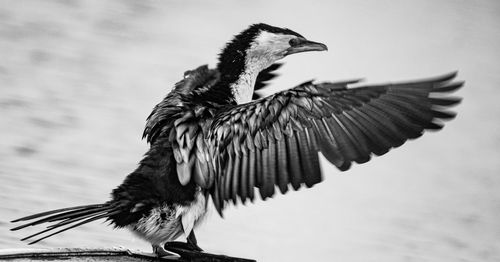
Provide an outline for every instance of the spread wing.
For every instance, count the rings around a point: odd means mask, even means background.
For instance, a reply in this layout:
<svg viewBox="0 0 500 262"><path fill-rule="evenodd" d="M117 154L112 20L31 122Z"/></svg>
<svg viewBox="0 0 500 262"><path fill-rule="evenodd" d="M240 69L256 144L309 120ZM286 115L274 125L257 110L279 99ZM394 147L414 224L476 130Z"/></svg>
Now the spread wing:
<svg viewBox="0 0 500 262"><path fill-rule="evenodd" d="M383 155L392 148L400 146L406 141L421 136L425 130L437 130L443 127L443 120L451 119L456 115L445 109L460 102L459 98L452 97L447 94L462 86L462 82L450 82L457 75L455 73L436 78L403 83L347 88L358 81L330 83L317 83L307 82L296 87L256 101L210 113L214 117L209 121L204 121L209 115L192 117L177 126L179 141L183 142L173 152L177 151L178 166L183 167L178 174L183 185L192 179L202 187L210 190L214 204L220 213L228 200L236 203L239 197L243 203L248 199L254 200L254 187L258 188L262 199L274 196L276 185L282 193L286 193L290 187L295 190L304 185L309 188L322 180L318 152L322 153L330 162L343 171L349 169L352 162L361 163L367 162L373 155Z"/></svg>

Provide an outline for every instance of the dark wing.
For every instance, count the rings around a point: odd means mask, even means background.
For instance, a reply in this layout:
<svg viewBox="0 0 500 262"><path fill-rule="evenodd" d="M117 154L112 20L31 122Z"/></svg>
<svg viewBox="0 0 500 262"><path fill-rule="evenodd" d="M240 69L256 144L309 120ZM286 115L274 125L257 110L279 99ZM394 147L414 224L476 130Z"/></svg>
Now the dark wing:
<svg viewBox="0 0 500 262"><path fill-rule="evenodd" d="M220 214L227 201L231 200L236 204L238 196L244 204L247 199L254 200L254 187L258 188L263 200L275 194L275 185L283 193L287 192L290 184L295 191L303 185L310 187L322 180L320 166L317 152L321 152L327 159L341 170L348 170L352 162L363 163L368 161L372 154L383 155L392 148L400 146L407 140L421 136L426 129L435 130L443 128L442 120L452 119L455 115L445 109L460 102L459 98L450 97L447 93L454 91L463 85L458 82L449 82L457 75L454 73L441 77L413 82L346 88L357 81L315 84L308 82L289 90L246 104L219 111L209 126L205 123L197 126L198 134L188 136L190 143L176 149L185 161L190 161L188 169L194 171L190 173L200 186L210 190L215 205ZM187 183L191 177L185 177L182 183ZM191 130L181 124L182 130ZM199 135L204 135L206 139L199 139ZM194 132L183 131L186 134Z"/></svg>
<svg viewBox="0 0 500 262"><path fill-rule="evenodd" d="M162 102L155 106L155 107L147 119L146 125L143 134L143 138L146 138L148 142L152 144L162 131L163 127L168 127L168 122L176 118L176 116L183 113L181 107L184 102L182 98L186 96L191 95L194 93L202 93L208 90L220 80L218 71L214 69L209 69L207 65L203 65L193 70L186 71L184 74L184 79L175 84L173 89Z"/></svg>
<svg viewBox="0 0 500 262"><path fill-rule="evenodd" d="M255 100L262 98L262 96L256 91L258 91L262 89L268 85L268 81L274 78L279 75L275 72L284 64L280 63L274 63L272 65L260 72L256 79L256 82L254 88L254 93L252 99Z"/></svg>

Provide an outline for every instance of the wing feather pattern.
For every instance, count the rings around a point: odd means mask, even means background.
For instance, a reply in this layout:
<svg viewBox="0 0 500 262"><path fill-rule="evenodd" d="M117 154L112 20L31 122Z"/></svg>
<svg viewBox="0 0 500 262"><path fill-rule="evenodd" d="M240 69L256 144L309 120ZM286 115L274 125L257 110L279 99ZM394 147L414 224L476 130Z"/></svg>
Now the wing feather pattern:
<svg viewBox="0 0 500 262"><path fill-rule="evenodd" d="M297 191L301 186L311 187L320 182L322 178L318 152L322 153L327 160L343 171L349 169L353 162L364 163L370 160L373 155L382 155L408 141L421 136L425 130L441 129L444 121L454 118L456 114L445 109L460 102L459 98L449 96L450 92L456 91L464 83L451 81L457 74L453 73L439 77L411 82L380 85L369 85L352 88L348 86L359 81L352 81L329 83L318 83L306 82L296 87L246 104L234 106L217 111L209 120L198 115L197 120L181 122L186 126L176 128L177 151L175 155L179 165L187 165L179 176L184 181L191 177L203 188L209 188L215 205L220 214L227 202L231 201L236 204L238 197L243 204L248 199L253 201L255 187L264 200L274 195L277 188L282 193L286 193L291 188ZM197 168L189 168L191 159L185 155L194 156L194 164ZM203 136L203 140L199 140L199 136Z"/></svg>

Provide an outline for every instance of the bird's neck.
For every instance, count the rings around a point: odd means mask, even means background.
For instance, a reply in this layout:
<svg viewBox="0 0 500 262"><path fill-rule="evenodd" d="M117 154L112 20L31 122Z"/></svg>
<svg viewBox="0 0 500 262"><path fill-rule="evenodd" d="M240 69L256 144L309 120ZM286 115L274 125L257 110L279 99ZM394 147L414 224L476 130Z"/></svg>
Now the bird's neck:
<svg viewBox="0 0 500 262"><path fill-rule="evenodd" d="M251 101L253 96L255 83L259 72L256 72L252 70L248 70L241 73L238 79L233 83L229 86L232 94L237 104L242 104L247 103Z"/></svg>
<svg viewBox="0 0 500 262"><path fill-rule="evenodd" d="M221 84L229 91L231 96L237 104L242 104L250 102L253 96L256 80L260 72L266 68L271 64L267 59L261 59L243 56L243 57L232 60L225 63L222 61L219 63L218 68L221 74Z"/></svg>

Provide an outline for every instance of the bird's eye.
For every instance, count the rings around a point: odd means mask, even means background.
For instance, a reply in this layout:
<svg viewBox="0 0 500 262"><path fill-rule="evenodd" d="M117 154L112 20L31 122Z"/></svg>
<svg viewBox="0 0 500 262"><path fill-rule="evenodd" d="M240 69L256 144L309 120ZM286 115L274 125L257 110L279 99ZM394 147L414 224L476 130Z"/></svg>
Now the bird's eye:
<svg viewBox="0 0 500 262"><path fill-rule="evenodd" d="M290 47L291 46L296 46L301 42L299 38L293 38L289 40Z"/></svg>

